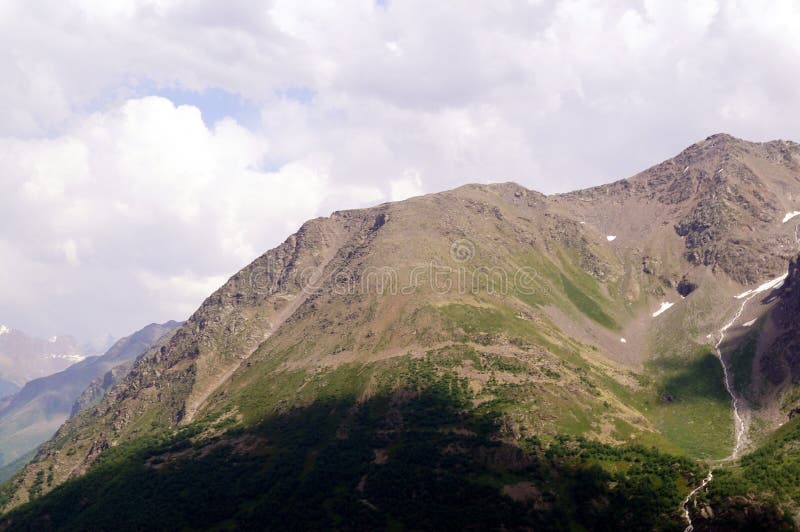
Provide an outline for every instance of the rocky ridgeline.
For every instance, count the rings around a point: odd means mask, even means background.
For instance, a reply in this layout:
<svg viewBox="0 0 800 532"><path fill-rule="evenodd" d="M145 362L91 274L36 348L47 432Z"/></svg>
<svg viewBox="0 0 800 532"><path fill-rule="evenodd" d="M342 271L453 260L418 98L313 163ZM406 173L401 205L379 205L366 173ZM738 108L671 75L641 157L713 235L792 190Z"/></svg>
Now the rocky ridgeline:
<svg viewBox="0 0 800 532"><path fill-rule="evenodd" d="M80 411L62 426L51 441L43 445L27 470L32 479L41 468L50 468L55 484L84 473L104 450L144 431L172 427L184 422L233 371L259 347L291 312L293 303L305 295L304 290L310 281L306 272L313 272L323 267L340 245L340 235L367 223L374 224L374 218L364 220L352 213L340 213L330 218L310 221L278 247L266 253L235 275L222 287L206 299L197 311L165 343L141 356L115 386L106 386L116 380L113 374L107 375L83 396L73 409ZM140 425L143 412L149 412L146 425ZM27 491L23 489L18 492L23 501L27 498Z"/></svg>
<svg viewBox="0 0 800 532"><path fill-rule="evenodd" d="M601 204L606 208L601 213L606 225L612 225L614 213L621 225L636 227L646 223L646 216L657 216L673 227L676 234L684 240L686 260L691 264L720 270L737 282L747 285L781 274L796 248L794 240L781 222L786 210L785 199L796 200L792 192L800 182L800 145L790 142L751 143L720 133L688 148L675 157L659 164L629 179L564 195L564 199L577 204Z"/></svg>

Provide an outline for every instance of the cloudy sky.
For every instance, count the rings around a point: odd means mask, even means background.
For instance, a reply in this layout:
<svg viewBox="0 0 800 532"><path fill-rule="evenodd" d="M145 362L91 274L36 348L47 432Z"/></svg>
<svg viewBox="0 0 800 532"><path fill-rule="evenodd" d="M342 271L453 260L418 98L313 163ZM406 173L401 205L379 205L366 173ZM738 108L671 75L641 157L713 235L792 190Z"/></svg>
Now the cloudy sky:
<svg viewBox="0 0 800 532"><path fill-rule="evenodd" d="M692 143L720 130L752 140L800 139L800 4L794 0L648 0L632 1L548 0L469 2L398 0L330 1L0 0L0 322L38 334L72 333L86 339L111 334L119 337L149 322L186 318L206 296L246 263L286 238L307 218L450 188L469 182L515 181L548 194L622 178L671 156Z"/></svg>

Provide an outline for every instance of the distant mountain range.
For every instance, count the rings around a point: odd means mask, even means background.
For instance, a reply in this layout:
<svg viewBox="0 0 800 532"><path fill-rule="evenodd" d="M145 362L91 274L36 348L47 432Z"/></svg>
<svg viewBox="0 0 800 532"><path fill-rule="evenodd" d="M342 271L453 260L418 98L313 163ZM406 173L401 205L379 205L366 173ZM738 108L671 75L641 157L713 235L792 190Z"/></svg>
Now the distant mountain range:
<svg viewBox="0 0 800 532"><path fill-rule="evenodd" d="M87 351L86 347L81 347L74 337L67 335L55 336L45 340L29 336L25 332L0 324L0 398L14 391L29 381L41 377L60 371L73 364L82 360L92 353Z"/></svg>
<svg viewBox="0 0 800 532"><path fill-rule="evenodd" d="M152 324L133 334L116 342L104 355L85 358L56 373L29 381L16 393L0 402L0 467L15 462L52 436L61 424L75 411L81 409L75 402L94 380L103 379L117 367L141 355L162 337L180 325L177 321L163 324ZM85 399L83 404L87 406L100 399L105 389L101 387L92 397ZM113 384L113 378L109 378L109 385Z"/></svg>
<svg viewBox="0 0 800 532"><path fill-rule="evenodd" d="M283 243L245 267L209 297L185 324L118 374L96 382L82 396L76 412L0 492L0 529L157 529L684 530L792 530L800 526L800 166L800 144L784 141L752 143L720 133L697 143L670 159L620 182L549 197L513 183L475 185L309 221Z"/></svg>

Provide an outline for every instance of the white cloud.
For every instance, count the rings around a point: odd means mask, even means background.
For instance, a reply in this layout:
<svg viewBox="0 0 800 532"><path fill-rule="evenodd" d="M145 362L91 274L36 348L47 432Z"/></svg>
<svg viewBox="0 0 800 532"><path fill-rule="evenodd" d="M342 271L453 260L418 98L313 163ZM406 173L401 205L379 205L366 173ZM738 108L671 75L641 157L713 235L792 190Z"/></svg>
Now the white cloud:
<svg viewBox="0 0 800 532"><path fill-rule="evenodd" d="M160 97L131 100L105 113L93 113L62 135L50 140L0 140L1 207L4 213L3 239L12 252L3 258L4 268L17 274L0 280L2 293L37 294L36 301L62 299L58 306L84 307L101 325L121 334L141 320L182 318L235 271L293 232L306 219L317 215L323 203L341 193L328 177L326 161L312 158L289 162L272 170L261 169L269 142L227 118L208 129L196 108L176 105ZM372 187L350 187L341 203L383 200L384 194ZM146 308L120 308L120 314L106 311L132 299L147 300ZM78 330L86 319L83 314L64 314L63 321ZM7 297L3 314L12 314L20 300ZM36 278L24 274L29 262L37 263ZM25 322L22 315L9 317Z"/></svg>
<svg viewBox="0 0 800 532"><path fill-rule="evenodd" d="M423 194L423 186L421 178L418 172L414 170L407 170L400 179L390 180L390 199L393 201L399 201Z"/></svg>
<svg viewBox="0 0 800 532"><path fill-rule="evenodd" d="M0 258L5 260L0 280L7 302L0 304L3 322L41 323L30 302L47 300L51 291L61 299L41 320L73 327L58 315L81 305L90 309L84 320L120 333L137 320L170 318L143 284L142 270L162 281L188 276L197 281L169 284L176 299L195 302L198 296L186 287L231 274L249 259L281 240L306 218L346 208L478 182L514 180L548 193L625 177L716 131L757 139L800 138L800 95L793 81L800 77L800 5L792 0L643 0L639 2L583 0L508 1L489 3L347 0L333 2L134 0L0 2ZM190 106L145 96L215 89L246 100L254 116L241 116L241 111ZM208 116L235 115L210 124Z"/></svg>
<svg viewBox="0 0 800 532"><path fill-rule="evenodd" d="M139 271L134 274L136 279L149 298L160 300L166 306L165 311L177 316L188 316L196 309L198 301L202 301L217 289L222 286L228 277L223 276L199 276L190 271L167 276L159 275L149 271Z"/></svg>
<svg viewBox="0 0 800 532"><path fill-rule="evenodd" d="M80 260L78 254L77 246L74 240L70 238L63 242L60 246L60 248L64 255L66 262L71 266L76 267L80 265Z"/></svg>

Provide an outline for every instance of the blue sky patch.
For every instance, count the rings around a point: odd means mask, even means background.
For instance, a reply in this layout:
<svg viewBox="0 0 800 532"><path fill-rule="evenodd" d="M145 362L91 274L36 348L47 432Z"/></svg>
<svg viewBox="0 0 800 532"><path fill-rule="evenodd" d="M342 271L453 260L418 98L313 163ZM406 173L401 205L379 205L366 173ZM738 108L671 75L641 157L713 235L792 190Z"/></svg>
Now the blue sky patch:
<svg viewBox="0 0 800 532"><path fill-rule="evenodd" d="M209 127L225 117L231 117L241 124L247 126L257 122L259 114L257 108L253 103L239 95L215 88L205 89L201 91L196 91L179 88L158 88L149 94L166 97L176 105L191 105L200 109L204 123Z"/></svg>

